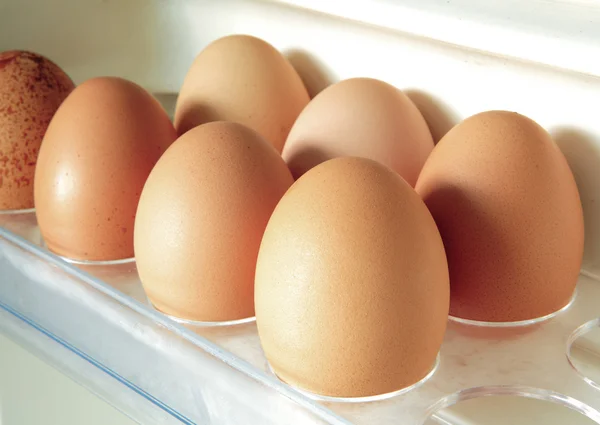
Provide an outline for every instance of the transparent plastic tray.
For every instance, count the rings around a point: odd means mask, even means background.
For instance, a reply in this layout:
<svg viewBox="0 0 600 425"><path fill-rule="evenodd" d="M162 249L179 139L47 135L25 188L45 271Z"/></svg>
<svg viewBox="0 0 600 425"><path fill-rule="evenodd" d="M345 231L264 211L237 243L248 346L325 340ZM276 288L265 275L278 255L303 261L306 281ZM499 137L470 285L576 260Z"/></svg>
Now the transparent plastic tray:
<svg viewBox="0 0 600 425"><path fill-rule="evenodd" d="M418 388L386 400L355 403L317 401L280 382L269 369L253 323L224 327L186 327L158 313L147 303L133 263L113 265L71 265L45 250L32 212L0 216L0 330L25 345L141 423L282 424L432 424L561 423L600 423L600 266L600 157L600 126L595 105L600 97L600 77L552 66L472 50L374 25L371 19L368 25L272 2L253 1L213 2L201 0L90 2L83 6L74 0L43 2L10 0L0 6L0 50L24 47L47 55L64 67L77 83L94 75L119 75L138 82L156 94L169 110L187 69L196 53L210 41L228 33L249 33L264 38L285 53L301 75L312 95L334 80L356 76L378 77L406 90L426 117L436 139L462 118L485 109L511 109L527 114L549 129L570 162L580 190L586 221L585 263L572 305L555 317L534 325L504 328L480 327L450 321L440 356L440 363L432 377ZM516 422L508 414L520 419L535 414L529 422ZM585 10L587 17L600 16L594 9Z"/></svg>

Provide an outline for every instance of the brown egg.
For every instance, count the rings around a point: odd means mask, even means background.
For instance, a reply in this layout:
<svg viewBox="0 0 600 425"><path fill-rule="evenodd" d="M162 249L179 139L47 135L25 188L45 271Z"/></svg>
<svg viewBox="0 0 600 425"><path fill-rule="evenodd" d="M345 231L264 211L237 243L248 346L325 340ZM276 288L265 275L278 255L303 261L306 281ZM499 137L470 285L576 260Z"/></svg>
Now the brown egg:
<svg viewBox="0 0 600 425"><path fill-rule="evenodd" d="M254 316L254 276L259 245L267 222L278 201L293 182L290 172L276 150L256 132L240 124L225 122L214 122L197 127L180 137L159 161L147 181L140 200L135 226L135 253L139 274L148 298L158 310L170 315L196 321L230 321Z"/></svg>
<svg viewBox="0 0 600 425"><path fill-rule="evenodd" d="M412 186L416 183L420 170L434 145L432 137L426 122L417 108L403 92L388 84L378 80L366 78L356 78L343 81L327 88L316 96L302 112L295 123L289 135L282 154L295 178L299 177L314 166L329 159L341 156L358 156L378 161L396 171Z"/></svg>
<svg viewBox="0 0 600 425"><path fill-rule="evenodd" d="M416 189L421 194L437 223L444 242L449 264L451 289L451 315L466 319L497 322L526 320L540 317L556 311L568 303L573 294L582 260L583 244L583 221L582 210L575 182L564 156L546 131L529 118L512 112L490 111L470 117L454 128L438 143L422 171Z"/></svg>
<svg viewBox="0 0 600 425"><path fill-rule="evenodd" d="M115 260L133 256L133 225L138 201L146 179L157 160L176 137L175 130L161 106L150 94L134 83L118 78L94 78L77 87L61 106L50 123L41 147L35 177L35 203L40 230L49 249L60 255L79 260Z"/></svg>
<svg viewBox="0 0 600 425"><path fill-rule="evenodd" d="M192 65L184 81L177 103L174 122L179 135L198 125L213 121L229 121L241 123L255 130L270 142L280 153L291 127L301 111L309 101L309 96L299 76L289 62L272 46L264 41L254 37L242 35L235 35L222 38L212 43L199 54Z"/></svg>
<svg viewBox="0 0 600 425"><path fill-rule="evenodd" d="M34 208L33 185L34 174L41 142L50 121L59 106L75 86L68 76L55 64L42 56L33 53L21 51L0 52L0 210Z"/></svg>
<svg viewBox="0 0 600 425"><path fill-rule="evenodd" d="M336 158L311 169L289 189L276 208L267 226L260 248L256 271L255 302L258 331L268 361L281 379L302 389L327 396L350 397L372 396L401 389L419 381L431 370L441 345L447 322L449 295L448 271L442 242L432 217L416 192L393 171L374 161L361 158Z"/></svg>

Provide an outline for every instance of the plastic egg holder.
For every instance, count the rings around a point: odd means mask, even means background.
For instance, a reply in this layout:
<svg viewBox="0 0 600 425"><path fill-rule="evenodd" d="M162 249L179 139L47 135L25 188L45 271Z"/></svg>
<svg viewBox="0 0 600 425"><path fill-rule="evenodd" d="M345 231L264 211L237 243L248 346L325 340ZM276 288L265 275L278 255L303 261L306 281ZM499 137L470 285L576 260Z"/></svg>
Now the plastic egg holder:
<svg viewBox="0 0 600 425"><path fill-rule="evenodd" d="M590 413L588 406L583 406L574 399L567 397L562 397L558 394L534 388L505 386L491 387L474 388L450 395L442 399L429 409L429 417L434 416L438 411L465 400L469 400L479 397L513 395L555 402L578 412L599 420L600 416L592 408ZM375 402L393 398L417 389L433 378L440 365L440 356L438 352L435 363L429 373L420 380L412 385L389 393L365 397L334 397L317 394L295 387L301 393L314 400L331 403L356 403ZM496 328L504 328L532 326L550 320L571 307L575 301L577 290L575 290L573 296L565 306L556 311L544 316L528 320L509 322L491 322L471 320L455 317L450 315L448 319L462 325ZM579 337L583 336L594 329L600 334L600 318L586 323L579 328L569 337L568 352L569 362L585 381L596 388L600 389L600 384L596 383L579 371L572 360L571 347ZM278 379L285 383L275 372L269 364L269 371ZM600 338L599 340L598 355L600 355Z"/></svg>
<svg viewBox="0 0 600 425"><path fill-rule="evenodd" d="M153 306L154 309L172 320L185 326L194 327L211 327L230 326L241 325L254 322L256 321L256 317L251 315L251 317L228 321L215 321L211 322L207 321L196 321L180 318L170 315L163 313L159 310L158 310ZM152 305L150 301L148 299L148 304Z"/></svg>
<svg viewBox="0 0 600 425"><path fill-rule="evenodd" d="M391 418L404 415L417 425L431 418L437 424L447 408L483 397L511 395L557 403L600 423L597 403L599 392L592 386L597 382L589 371L598 371L597 356L580 357L575 347L582 338L598 330L597 303L600 292L599 282L581 275L578 288L579 296L575 298L570 307L550 320L530 326L492 328L467 325L450 320L437 369L425 379L407 389L374 397L355 399L329 398L303 393L307 397L322 403L342 415L353 419L353 423L373 423L360 418L372 415ZM72 298L88 305L85 293L93 289L86 289L90 283L105 284L93 278L87 282L77 275L72 275L78 287L73 291L73 283L52 274L69 273L70 268L49 260L55 255L44 253L35 263L29 258L19 258L19 246L26 250L33 246L0 228L0 266L5 267L1 259L6 257L14 266L14 270L27 275L29 285L21 286L19 290L11 290L10 285L0 287L0 299L3 304L23 309L22 300L31 300L33 310L42 314L46 311L37 307L42 300L48 303L48 287L55 296ZM278 380L270 371L259 344L254 323L241 326L194 327L193 332L200 336L197 344L204 346L208 339L252 364L252 370L267 372L265 384L274 385ZM107 283L118 289L122 297L138 300L153 322L160 328L170 322L169 329L177 325L174 320L155 318L147 305L143 292L130 295L114 278L102 276ZM136 271L119 272L121 265L93 266L85 270L100 277L100 270L112 269L137 288L141 287ZM547 390L548 386L555 387L557 380L570 383L561 391ZM109 314L117 321L123 320L117 310ZM160 386L169 377L161 375L157 380ZM123 346L115 354L116 358L121 358ZM30 295L21 299L22 290ZM48 321L56 313L49 312ZM44 280L42 287L36 280ZM178 367L187 368L185 362ZM69 315L77 313L77 307ZM43 297L37 302L35 296ZM12 249L7 243L15 244Z"/></svg>
<svg viewBox="0 0 600 425"><path fill-rule="evenodd" d="M40 244L42 240L40 232L37 223L35 213L35 208L27 208L29 209L7 210L0 210L0 227L4 227L18 234L24 235L27 239L32 241L32 242Z"/></svg>
<svg viewBox="0 0 600 425"><path fill-rule="evenodd" d="M156 308L144 292L144 297L147 305L151 307L156 311L174 321L188 327L210 327L229 326L240 325L253 322L256 320L255 316L246 318L228 321L216 321L212 322L204 321L194 321L166 314ZM68 257L58 255L56 256L71 264L78 266L88 266L92 268L86 270L94 274L94 267L106 267L130 264L135 264L135 257L113 260L105 260L101 261L73 259ZM46 249L48 249L42 238L40 245ZM28 209L27 212L35 212L35 208L30 211Z"/></svg>
<svg viewBox="0 0 600 425"><path fill-rule="evenodd" d="M72 264L79 265L86 265L91 266L95 265L100 266L104 266L124 264L131 263L135 261L134 257L127 258L114 260L85 260L73 259L68 257L62 256L58 256L62 259Z"/></svg>
<svg viewBox="0 0 600 425"><path fill-rule="evenodd" d="M339 397L325 396L294 387L295 389L313 400L332 403L360 403L373 402L385 400L407 393L420 387L433 377L440 364L440 354L438 353L434 364L431 369L422 379L411 385L392 392L372 396L360 397ZM269 363L269 370L276 378L285 383L275 372Z"/></svg>
<svg viewBox="0 0 600 425"><path fill-rule="evenodd" d="M598 348L595 355L580 356L577 349L579 342L588 335L600 329L595 302L600 296L600 286L595 277L582 275L578 288L579 296L575 295L565 307L547 316L520 322L478 322L450 317L449 328L440 354L431 372L418 382L404 389L371 397L343 398L322 396L297 390L310 399L324 403L343 414L346 406L374 407L372 412L385 411L384 407L376 408L381 402L392 403L402 410L413 410L412 416L426 419L443 417L444 408L481 397L511 395L548 401L567 407L599 423L600 414L596 408L563 393L544 390L548 367L558 376L573 376L598 397ZM279 380L270 368L258 346L248 351L247 340L257 340L253 317L227 322L195 322L162 314L172 321L178 323L230 350L235 354L250 361L259 369L263 364L271 379ZM82 261L60 258L106 280L109 284L125 276L135 291L130 292L133 297L154 309L144 294L136 272L121 272L119 267L136 264L134 258L109 261ZM34 244L44 247L35 222L34 210L2 211L3 226ZM467 358L473 360L473 352L488 348L500 348L500 354L488 352L487 360L503 371L481 378L479 373L485 369L486 364L476 363L465 370ZM538 358L533 361L526 358L536 352L539 345L553 347L551 360ZM234 344L226 329L240 328L241 337ZM521 335L532 340L516 344L510 338ZM120 276L107 279L103 273L109 270ZM217 334L206 335L211 327ZM587 282L582 286L582 279L597 282ZM115 284L122 292L129 292ZM23 219L28 225L22 227ZM462 339L460 335L471 335Z"/></svg>
<svg viewBox="0 0 600 425"><path fill-rule="evenodd" d="M598 361L600 358L600 317L583 324L574 331L569 337L567 343L567 357L570 364L584 381L596 389L600 390L600 369L589 366L591 362L593 366L594 357Z"/></svg>
<svg viewBox="0 0 600 425"><path fill-rule="evenodd" d="M571 397L567 396L551 391L541 389L522 386L493 386L469 388L448 396L440 400L429 408L425 425L442 423L443 424L449 423L443 417L442 411L463 402L484 397L502 397L513 396L542 401L554 404L569 409L582 415L587 418L591 419L597 423L600 421L600 416L599 412Z"/></svg>
<svg viewBox="0 0 600 425"><path fill-rule="evenodd" d="M472 320L449 315L449 319L455 322L460 323L465 325L486 327L499 328L505 328L516 327L529 326L541 323L551 319L570 308L574 302L577 295L577 291L576 288L571 298L567 304L561 308L553 312L543 316L527 320L507 322L496 322Z"/></svg>
<svg viewBox="0 0 600 425"><path fill-rule="evenodd" d="M132 263L136 260L134 257L112 260L87 260L75 259L68 257L55 254L58 257L69 263L76 265L89 266L107 266L125 264ZM50 251L45 242L42 239L42 246Z"/></svg>
<svg viewBox="0 0 600 425"><path fill-rule="evenodd" d="M8 215L25 214L35 212L35 208L29 208L25 209L14 209L4 210L0 210L0 214L4 215Z"/></svg>
<svg viewBox="0 0 600 425"><path fill-rule="evenodd" d="M600 286L594 276L581 275L577 293L565 307L547 316L520 322L478 322L450 317L447 335L435 365L422 380L404 389L371 397L348 398L328 397L297 390L310 399L326 404L343 415L347 406L357 406L361 409L373 409L374 414L380 411L385 412L386 406L377 407L381 403L392 404L402 411L407 409L411 417L420 417L423 421L443 419L443 411L451 406L482 397L512 395L557 403L600 423L598 407L584 403L564 393L546 390L548 370L553 370L555 376L574 377L598 397L598 356L581 356L576 349L581 339L600 329L600 324L595 301L600 297ZM258 345L249 350L248 340L257 342L254 317L228 322L195 322L162 314L170 320L191 329L202 337L208 338L258 367L263 367L271 379L279 380L266 361ZM120 272L119 266L129 265L135 266L134 258L111 261L80 261L63 258L67 262L83 268L90 274L101 277L111 284L113 279L102 274L109 269L123 278L127 273L131 285L136 287L134 298L154 309L143 292L136 272ZM27 239L35 245L44 246L42 241L35 238L35 215L33 210L3 212L3 226ZM553 347L551 359L535 357L539 345ZM227 329L240 328L241 337L233 343ZM480 377L481 370L485 370L488 362L494 365L487 376ZM477 362L476 352L487 352L484 363ZM15 226L25 218L29 221L28 228ZM210 327L217 333L207 336ZM467 361L476 361L470 368ZM523 337L521 344L513 341ZM115 284L122 292L128 292Z"/></svg>

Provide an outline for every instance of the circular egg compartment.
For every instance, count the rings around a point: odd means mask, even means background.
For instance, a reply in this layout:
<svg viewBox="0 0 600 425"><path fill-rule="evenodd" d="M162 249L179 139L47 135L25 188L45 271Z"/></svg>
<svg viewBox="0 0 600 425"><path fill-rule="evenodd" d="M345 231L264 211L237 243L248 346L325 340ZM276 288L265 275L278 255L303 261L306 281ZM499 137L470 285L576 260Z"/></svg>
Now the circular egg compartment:
<svg viewBox="0 0 600 425"><path fill-rule="evenodd" d="M135 257L116 260L99 261L77 260L62 256L57 256L65 261L81 268L81 269L98 277L104 277L112 275L113 280L121 280L120 278L124 273L119 270L118 266L130 265L135 268ZM216 321L212 322L206 321L195 321L181 318L167 314L161 311L154 306L139 284L139 287L135 298L142 301L150 307L159 313L178 323L191 328L230 326L240 325L253 322L256 320L255 316L239 319L227 321ZM43 244L43 248L48 248Z"/></svg>
<svg viewBox="0 0 600 425"><path fill-rule="evenodd" d="M257 321L255 316L240 319L224 321L196 321L182 318L167 314L156 308L147 296L145 292L143 292L143 299L147 305L157 312L173 321L182 325L192 330L206 328L214 328L243 325Z"/></svg>
<svg viewBox="0 0 600 425"><path fill-rule="evenodd" d="M600 390L600 318L596 318L578 327L570 336L567 343L567 357L570 364L584 381L596 389Z"/></svg>
<svg viewBox="0 0 600 425"><path fill-rule="evenodd" d="M53 253L55 255L68 263L73 264L79 266L92 266L109 266L127 264L135 262L135 258L131 257L122 259L110 260L87 260L75 259L65 256L60 255ZM41 242L41 246L50 252L52 252L48 247L42 237Z"/></svg>
<svg viewBox="0 0 600 425"><path fill-rule="evenodd" d="M3 227L50 252L54 255L68 263L75 265L82 270L103 280L130 296L146 304L163 315L176 322L189 327L214 327L239 325L253 322L256 320L255 316L236 320L215 322L194 321L180 318L166 314L155 308L147 297L140 284L135 261L135 257L113 260L107 260L99 261L74 259L56 254L49 249L42 237L37 222L35 208L18 210L0 210L0 226Z"/></svg>
<svg viewBox="0 0 600 425"><path fill-rule="evenodd" d="M126 264L131 263L135 261L134 257L127 258L114 260L86 260L74 259L64 256L56 255L60 258L67 262L75 265L90 266L106 266ZM46 245L44 243L44 248L48 249Z"/></svg>
<svg viewBox="0 0 600 425"><path fill-rule="evenodd" d="M30 213L35 212L35 208L28 208L24 209L16 209L4 210L0 210L0 215L5 215L3 214L10 215L17 215Z"/></svg>
<svg viewBox="0 0 600 425"><path fill-rule="evenodd" d="M582 387L582 381L600 391L600 318L589 320L572 331L575 321L592 313L599 294L597 280L582 275L578 287L586 294L577 298L577 290L566 306L546 316L530 320L517 322L480 322L451 317L451 331L466 337L472 341L480 341L473 346L495 346L499 352L513 345L506 354L513 356L520 352L522 356L502 362L501 355L497 356L498 362L492 360L493 355L478 358L485 361L492 367L480 367L481 378L470 377L472 382L482 381L501 382L502 386L491 384L463 389L440 398L427 409L424 425L443 424L484 423L494 424L499 423L557 423L584 424L600 423L600 412L597 406L600 395ZM566 339L567 343L566 355L559 356L558 346ZM469 357L475 360L477 351L473 350L469 355L463 355L459 363L466 362ZM567 389L584 398L588 403L567 395ZM445 378L441 386L460 380L456 374L453 379ZM545 388L557 388L564 387L562 392ZM531 361L526 357L537 357L538 362ZM520 339L524 340L523 344L512 344ZM531 381L540 387L527 386ZM453 354L445 358L458 359ZM565 364L571 365L571 370L566 370ZM509 384L505 381L513 381L519 385ZM513 370L504 366L512 364ZM544 350L552 351L546 356ZM573 370L577 373L578 377L574 377Z"/></svg>
<svg viewBox="0 0 600 425"><path fill-rule="evenodd" d="M170 315L164 313L157 309L151 304L149 299L148 302L155 310L164 315L170 319L187 327L211 327L232 326L245 324L255 322L256 318L255 316L239 319L227 321L215 321L211 322L207 321L196 321L185 319L180 318Z"/></svg>
<svg viewBox="0 0 600 425"><path fill-rule="evenodd" d="M428 409L424 425L471 423L492 423L549 423L582 424L600 424L600 412L585 404L571 397L552 391L531 387L506 385L508 386L492 386L469 388L450 395L443 398Z"/></svg>
<svg viewBox="0 0 600 425"><path fill-rule="evenodd" d="M358 397L337 397L321 395L308 391L302 389L289 384L279 377L272 368L270 364L268 364L269 370L273 376L282 382L293 387L296 390L309 398L318 401L330 403L366 403L386 400L400 395L405 394L422 386L433 377L440 364L440 355L438 353L434 364L429 372L425 376L415 383L407 387L402 388L392 392L372 396Z"/></svg>
<svg viewBox="0 0 600 425"><path fill-rule="evenodd" d="M374 423L393 424L400 418L406 424L456 424L477 423L493 425L507 423L527 424L534 423L569 423L574 425L600 423L600 357L600 320L597 316L597 304L600 299L600 281L582 274L575 294L566 306L548 316L529 321L506 323L483 323L450 319L439 357L439 366L429 379L403 391L369 399L338 399L304 394L323 403L343 416L352 418L353 423L369 423L370 418L377 418ZM513 421L515 414L519 411L519 420ZM557 414L549 417L549 411ZM544 421L550 417L555 421Z"/></svg>
<svg viewBox="0 0 600 425"><path fill-rule="evenodd" d="M449 315L449 319L455 322L467 325L498 328L518 327L529 326L541 323L551 319L570 308L574 301L577 295L577 291L575 290L572 297L566 305L559 309L553 312L543 316L527 320L508 322L495 322L471 320Z"/></svg>

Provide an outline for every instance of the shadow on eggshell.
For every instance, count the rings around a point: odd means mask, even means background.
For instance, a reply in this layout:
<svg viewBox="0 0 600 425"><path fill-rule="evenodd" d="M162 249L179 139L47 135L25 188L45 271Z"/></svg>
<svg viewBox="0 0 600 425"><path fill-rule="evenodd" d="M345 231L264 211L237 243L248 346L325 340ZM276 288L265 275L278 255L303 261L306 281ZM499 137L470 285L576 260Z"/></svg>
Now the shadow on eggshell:
<svg viewBox="0 0 600 425"><path fill-rule="evenodd" d="M600 273L600 222L596 219L600 214L600 202L596 199L600 191L600 150L597 146L598 140L594 141L594 136L579 129L568 127L556 127L549 132L565 156L575 178L583 207L585 230L583 269L595 274Z"/></svg>
<svg viewBox="0 0 600 425"><path fill-rule="evenodd" d="M311 142L307 140L303 141L304 146L292 156L288 160L288 165L295 181L302 175L302 170L307 170L337 156L334 153L328 152L317 142Z"/></svg>
<svg viewBox="0 0 600 425"><path fill-rule="evenodd" d="M453 127L460 122L459 115L450 107L442 101L427 93L419 90L408 89L403 91L412 101L417 107L425 119L432 135L435 144Z"/></svg>
<svg viewBox="0 0 600 425"><path fill-rule="evenodd" d="M475 320L494 320L490 317L472 317L473 310L482 315L482 308L477 308L482 302L486 304L488 310L483 313L495 315L506 310L507 294L493 292L493 287L484 287L478 294L471 291L478 286L473 276L479 276L487 271L494 275L494 270L505 268L511 256L511 247L507 244L502 230L496 221L492 220L475 200L473 194L466 192L464 188L450 186L434 188L425 198L426 203L436 222L444 243L450 271L450 315ZM482 244L495 246L493 250L486 249L478 250L474 247ZM457 285L453 280L461 281L466 277L466 284ZM466 309L469 313L469 317L464 317ZM499 299L492 302L497 294ZM468 252L463 252L466 246ZM502 320L512 320L506 317Z"/></svg>
<svg viewBox="0 0 600 425"><path fill-rule="evenodd" d="M198 125L223 120L223 118L217 113L213 107L205 103L195 101L188 103L183 111L179 111L178 117L178 137L180 137L184 134ZM173 112L173 117L175 117L175 112ZM175 123L175 118L173 118L173 122Z"/></svg>
<svg viewBox="0 0 600 425"><path fill-rule="evenodd" d="M282 53L292 65L302 80L306 88L311 99L324 89L333 83L335 79L332 74L323 63L313 56L305 51L293 49Z"/></svg>

